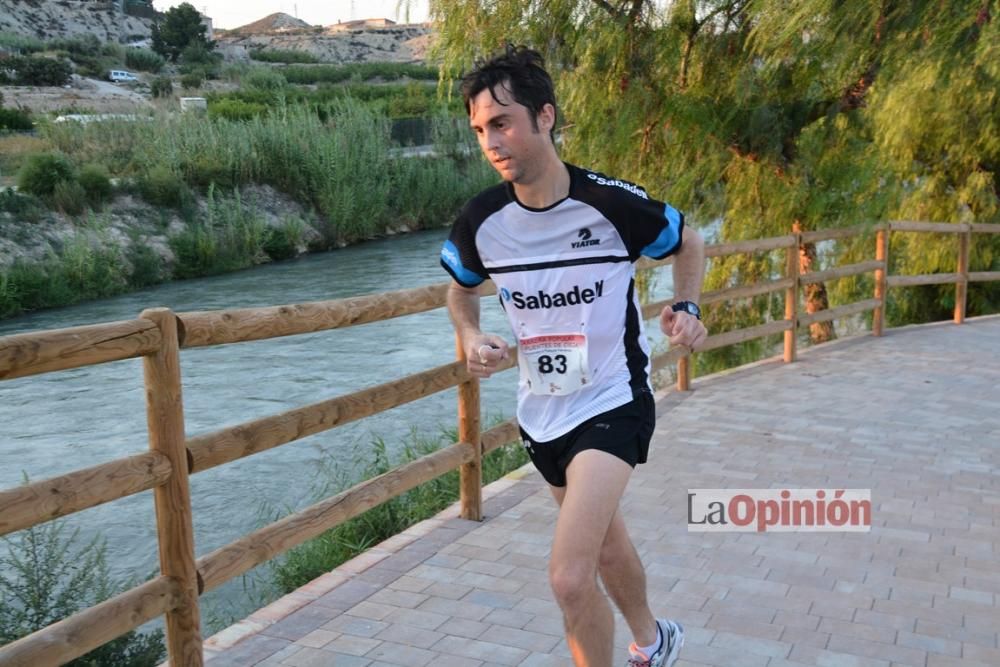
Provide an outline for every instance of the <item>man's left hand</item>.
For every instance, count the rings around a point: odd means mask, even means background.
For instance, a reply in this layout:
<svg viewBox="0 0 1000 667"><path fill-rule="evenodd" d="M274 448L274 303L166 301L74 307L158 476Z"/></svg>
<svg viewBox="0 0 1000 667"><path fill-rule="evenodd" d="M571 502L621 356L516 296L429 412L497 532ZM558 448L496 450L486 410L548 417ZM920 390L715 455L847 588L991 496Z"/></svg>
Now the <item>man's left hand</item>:
<svg viewBox="0 0 1000 667"><path fill-rule="evenodd" d="M694 350L707 338L707 331L703 323L697 317L685 312L674 312L668 305L662 312L660 318L660 327L664 334L668 336L671 346L682 345Z"/></svg>

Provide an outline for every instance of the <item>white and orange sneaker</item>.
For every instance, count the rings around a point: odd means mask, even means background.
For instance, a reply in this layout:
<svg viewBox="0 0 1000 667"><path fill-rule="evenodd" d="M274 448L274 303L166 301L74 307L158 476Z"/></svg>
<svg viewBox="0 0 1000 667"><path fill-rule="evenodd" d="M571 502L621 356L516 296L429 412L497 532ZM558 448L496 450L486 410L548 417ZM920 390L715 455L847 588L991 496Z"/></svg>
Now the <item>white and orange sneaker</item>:
<svg viewBox="0 0 1000 667"><path fill-rule="evenodd" d="M672 667L678 658L682 646L684 642L684 630L680 623L666 619L656 619L662 640L659 649L651 656L647 656L638 649L634 642L629 646L630 658L626 667Z"/></svg>

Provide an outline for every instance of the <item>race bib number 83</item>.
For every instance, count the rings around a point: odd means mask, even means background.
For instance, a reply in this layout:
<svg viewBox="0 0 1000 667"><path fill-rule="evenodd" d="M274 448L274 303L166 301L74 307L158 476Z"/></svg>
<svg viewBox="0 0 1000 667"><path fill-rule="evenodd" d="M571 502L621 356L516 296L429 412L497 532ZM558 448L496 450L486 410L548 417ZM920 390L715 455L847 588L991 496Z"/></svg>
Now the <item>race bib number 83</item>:
<svg viewBox="0 0 1000 667"><path fill-rule="evenodd" d="M566 395L578 390L589 382L589 370L587 358L587 337L581 333L569 333L565 334L547 334L519 339L518 355L522 376L527 381L530 392L539 395Z"/></svg>

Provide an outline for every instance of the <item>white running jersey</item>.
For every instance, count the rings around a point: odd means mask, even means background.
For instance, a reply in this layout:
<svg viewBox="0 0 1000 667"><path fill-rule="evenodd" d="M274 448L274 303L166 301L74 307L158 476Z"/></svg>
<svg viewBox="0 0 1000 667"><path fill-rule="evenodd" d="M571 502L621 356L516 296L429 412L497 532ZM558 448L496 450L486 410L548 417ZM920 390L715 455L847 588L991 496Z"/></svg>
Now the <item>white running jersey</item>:
<svg viewBox="0 0 1000 667"><path fill-rule="evenodd" d="M517 415L521 426L536 442L546 442L559 437L590 418L631 401L635 391L650 391L649 347L645 337L640 306L634 288L634 263L642 254L659 260L679 250L684 222L682 214L670 206L650 198L641 187L567 164L571 183L568 197L545 209L533 209L518 202L511 184L500 184L472 198L459 215L441 252L441 264L459 284L471 288L490 278L494 281L518 348L520 374Z"/></svg>

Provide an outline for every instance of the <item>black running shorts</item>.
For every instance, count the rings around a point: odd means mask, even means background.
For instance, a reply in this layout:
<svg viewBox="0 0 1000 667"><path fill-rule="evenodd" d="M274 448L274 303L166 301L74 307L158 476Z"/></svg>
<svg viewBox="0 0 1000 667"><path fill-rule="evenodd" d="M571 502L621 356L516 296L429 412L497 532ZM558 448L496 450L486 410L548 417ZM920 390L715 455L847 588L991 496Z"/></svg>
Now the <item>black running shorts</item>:
<svg viewBox="0 0 1000 667"><path fill-rule="evenodd" d="M621 459L634 468L637 463L646 463L649 444L655 424L655 406L652 394L647 390L638 390L632 401L585 421L566 434L548 442L534 442L522 428L519 433L533 463L548 483L553 486L562 487L566 486L566 469L575 455L583 450L595 449L607 452Z"/></svg>

